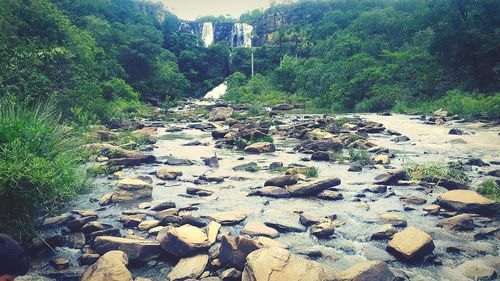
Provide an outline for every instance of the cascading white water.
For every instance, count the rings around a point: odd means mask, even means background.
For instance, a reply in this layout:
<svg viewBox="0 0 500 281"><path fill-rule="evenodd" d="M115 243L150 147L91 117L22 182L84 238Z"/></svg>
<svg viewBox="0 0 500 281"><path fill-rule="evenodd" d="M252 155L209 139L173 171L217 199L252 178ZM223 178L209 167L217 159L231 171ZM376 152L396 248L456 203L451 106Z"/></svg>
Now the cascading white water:
<svg viewBox="0 0 500 281"><path fill-rule="evenodd" d="M211 99L216 100L220 98L226 94L227 89L227 85L224 83L222 83L209 92L204 96L204 99Z"/></svg>
<svg viewBox="0 0 500 281"><path fill-rule="evenodd" d="M214 41L214 31L213 24L210 22L205 22L204 24L203 22L202 35L202 39L204 43L205 47L209 47Z"/></svg>
<svg viewBox="0 0 500 281"><path fill-rule="evenodd" d="M250 25L245 23L235 23L232 30L231 35L231 47L244 47L248 48L252 47L252 38L253 26Z"/></svg>

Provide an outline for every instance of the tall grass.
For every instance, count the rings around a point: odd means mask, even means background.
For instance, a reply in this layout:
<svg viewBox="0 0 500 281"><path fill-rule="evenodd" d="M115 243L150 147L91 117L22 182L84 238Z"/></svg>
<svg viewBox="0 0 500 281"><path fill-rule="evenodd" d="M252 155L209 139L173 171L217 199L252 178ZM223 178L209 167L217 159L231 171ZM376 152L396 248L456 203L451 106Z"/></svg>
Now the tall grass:
<svg viewBox="0 0 500 281"><path fill-rule="evenodd" d="M87 184L85 173L81 170L82 166L79 161L78 143L70 128L60 124L59 116L50 104L41 104L31 108L0 99L0 207L0 232L6 232L22 240L30 237L33 232L37 215L53 212L64 201L83 189Z"/></svg>
<svg viewBox="0 0 500 281"><path fill-rule="evenodd" d="M432 112L442 108L450 114L456 114L464 117L468 117L483 114L495 118L500 118L500 93L496 93L491 95L487 95L476 93L467 93L456 90L448 91L446 95L436 100L427 102L416 103L412 106L402 103L398 103L394 106L393 111L401 113L412 112Z"/></svg>

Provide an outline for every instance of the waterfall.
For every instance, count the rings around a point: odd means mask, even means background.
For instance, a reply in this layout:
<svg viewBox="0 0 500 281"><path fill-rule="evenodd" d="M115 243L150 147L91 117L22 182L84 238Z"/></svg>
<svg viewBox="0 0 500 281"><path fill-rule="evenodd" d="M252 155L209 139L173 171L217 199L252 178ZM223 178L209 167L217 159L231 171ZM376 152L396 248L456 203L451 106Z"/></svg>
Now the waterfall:
<svg viewBox="0 0 500 281"><path fill-rule="evenodd" d="M210 22L205 22L204 24L203 22L202 35L202 39L205 45L205 47L209 47L214 41L214 33L213 24Z"/></svg>
<svg viewBox="0 0 500 281"><path fill-rule="evenodd" d="M250 25L245 23L235 23L232 30L231 35L231 47L244 47L248 48L252 47L252 38L253 26Z"/></svg>

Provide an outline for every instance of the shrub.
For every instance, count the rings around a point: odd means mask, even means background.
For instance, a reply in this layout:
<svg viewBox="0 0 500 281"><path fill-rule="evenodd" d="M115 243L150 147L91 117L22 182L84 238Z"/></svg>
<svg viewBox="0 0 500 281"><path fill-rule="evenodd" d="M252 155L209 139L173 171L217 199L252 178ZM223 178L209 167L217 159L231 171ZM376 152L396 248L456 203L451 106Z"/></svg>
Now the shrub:
<svg viewBox="0 0 500 281"><path fill-rule="evenodd" d="M35 216L52 212L65 200L83 190L87 183L86 178L78 159L78 144L75 137L69 128L60 124L58 116L49 105L40 105L31 109L10 102L0 101L0 206L0 228L22 240L28 238L34 232Z"/></svg>
<svg viewBox="0 0 500 281"><path fill-rule="evenodd" d="M444 180L450 180L465 184L469 182L469 178L468 177L460 166L452 163L451 164L431 163L422 163L418 164L410 164L405 167L407 172L412 180L421 180L431 182L438 183Z"/></svg>
<svg viewBox="0 0 500 281"><path fill-rule="evenodd" d="M489 198L498 202L500 202L500 186L494 180L490 179L487 180L480 184L479 188L477 190L479 193Z"/></svg>
<svg viewBox="0 0 500 281"><path fill-rule="evenodd" d="M349 158L351 161L352 162L357 162L361 165L368 165L372 163L370 156L370 154L365 150L359 149L355 149L351 148L348 150Z"/></svg>

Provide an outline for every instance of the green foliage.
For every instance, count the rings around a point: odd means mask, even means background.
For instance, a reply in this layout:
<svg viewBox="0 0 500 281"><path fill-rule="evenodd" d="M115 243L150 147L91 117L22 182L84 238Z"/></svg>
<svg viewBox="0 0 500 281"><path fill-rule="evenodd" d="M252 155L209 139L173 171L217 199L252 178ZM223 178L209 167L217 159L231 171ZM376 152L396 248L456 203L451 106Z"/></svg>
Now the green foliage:
<svg viewBox="0 0 500 281"><path fill-rule="evenodd" d="M480 185L477 190L479 193L489 198L498 202L500 202L500 187L495 180L489 179L480 184Z"/></svg>
<svg viewBox="0 0 500 281"><path fill-rule="evenodd" d="M361 165L369 165L372 163L370 155L367 151L362 149L358 149L350 148L348 151L349 160L352 162L357 162Z"/></svg>
<svg viewBox="0 0 500 281"><path fill-rule="evenodd" d="M86 170L88 175L93 177L105 175L109 175L121 170L123 167L118 166L106 165L95 165Z"/></svg>
<svg viewBox="0 0 500 281"><path fill-rule="evenodd" d="M498 36L500 22L495 15L500 13L500 4L494 0L478 1L415 1L411 0L391 1L354 0L350 1L300 1L291 4L274 6L265 11L254 11L241 17L254 25L257 39L268 43L255 49L257 72L265 76L252 79L236 87L230 86L228 100L255 102L272 104L294 96L305 100L308 107L316 107L334 111L382 111L396 107L401 112L407 106L438 99L454 88L471 93L472 106L457 105L456 112L463 112L467 115L485 111L494 112L495 106L489 108L472 100L484 100L498 92L498 69L496 56L500 51ZM276 14L282 15L285 23L270 34L266 23ZM235 69L248 75L248 66L244 64L247 53L238 51ZM260 87L256 90L254 86L256 82Z"/></svg>
<svg viewBox="0 0 500 281"><path fill-rule="evenodd" d="M446 96L436 100L428 102L424 102L415 106L399 105L399 108L395 108L392 110L406 112L410 111L427 112L433 112L438 109L443 108L451 114L457 114L461 116L474 116L478 114L485 114L491 117L498 118L500 117L500 93L496 93L491 95L482 95L475 93L465 93L458 90L454 90L447 92Z"/></svg>
<svg viewBox="0 0 500 281"><path fill-rule="evenodd" d="M319 169L315 167L311 167L313 168L311 169L304 175L308 178L315 178L319 176Z"/></svg>
<svg viewBox="0 0 500 281"><path fill-rule="evenodd" d="M29 109L21 105L2 101L0 105L0 203L2 207L0 214L0 228L21 239L27 238L33 234L35 223L34 218L38 215L52 212L63 202L77 193L83 191L86 185L86 178L79 162L78 142L69 127L59 124L59 117L50 106L42 105Z"/></svg>
<svg viewBox="0 0 500 281"><path fill-rule="evenodd" d="M265 137L253 138L249 139L249 140L242 138L236 138L234 141L236 146L240 149L244 149L245 147L258 142L266 142L273 143L274 141L272 137L270 136L263 136Z"/></svg>
<svg viewBox="0 0 500 281"><path fill-rule="evenodd" d="M451 163L446 164L438 163L422 163L418 164L414 163L406 166L405 168L407 173L412 180L418 180L431 182L438 183L444 180L450 180L465 184L469 182L469 178L463 169L459 165Z"/></svg>

